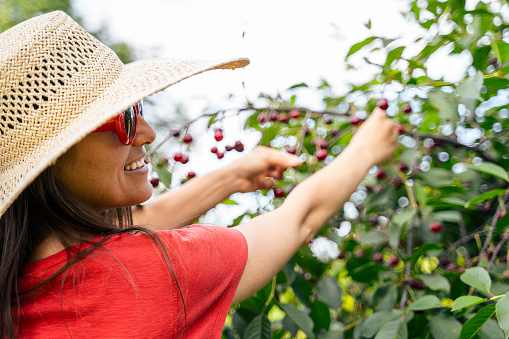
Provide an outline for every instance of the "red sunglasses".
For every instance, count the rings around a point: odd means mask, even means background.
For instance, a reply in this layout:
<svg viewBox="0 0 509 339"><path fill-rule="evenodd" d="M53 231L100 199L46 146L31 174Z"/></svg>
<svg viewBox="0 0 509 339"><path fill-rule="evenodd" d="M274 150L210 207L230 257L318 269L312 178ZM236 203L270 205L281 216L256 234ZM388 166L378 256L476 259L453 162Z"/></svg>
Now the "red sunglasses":
<svg viewBox="0 0 509 339"><path fill-rule="evenodd" d="M141 99L139 102L130 107L95 130L93 133L99 132L116 131L117 135L119 139L122 144L128 145L132 144L136 136L137 130L137 118L139 114L143 118L143 103Z"/></svg>

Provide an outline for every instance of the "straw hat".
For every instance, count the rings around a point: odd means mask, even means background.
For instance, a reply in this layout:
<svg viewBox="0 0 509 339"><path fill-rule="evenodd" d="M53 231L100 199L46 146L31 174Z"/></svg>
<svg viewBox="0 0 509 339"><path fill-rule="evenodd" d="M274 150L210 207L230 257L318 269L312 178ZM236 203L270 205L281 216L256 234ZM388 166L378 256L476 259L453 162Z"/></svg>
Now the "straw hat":
<svg viewBox="0 0 509 339"><path fill-rule="evenodd" d="M205 71L215 69L233 69L246 66L250 61L245 58L206 61L202 60L150 59L124 65L113 51L89 34L64 12L56 11L30 19L0 34L0 217L26 187L46 168L55 162L58 157L88 134L119 113L144 98L182 80Z"/></svg>

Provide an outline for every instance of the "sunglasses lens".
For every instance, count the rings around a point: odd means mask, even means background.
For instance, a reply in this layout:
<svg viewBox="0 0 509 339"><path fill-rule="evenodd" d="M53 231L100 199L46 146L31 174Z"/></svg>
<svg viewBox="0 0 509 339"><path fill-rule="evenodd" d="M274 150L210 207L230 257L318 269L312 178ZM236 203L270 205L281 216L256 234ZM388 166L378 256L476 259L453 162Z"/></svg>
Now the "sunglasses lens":
<svg viewBox="0 0 509 339"><path fill-rule="evenodd" d="M134 106L137 107L137 113L142 117L144 116L143 105L143 100L141 100Z"/></svg>
<svg viewBox="0 0 509 339"><path fill-rule="evenodd" d="M125 129L127 137L130 141L134 140L136 129L136 114L132 106L124 112L124 119Z"/></svg>

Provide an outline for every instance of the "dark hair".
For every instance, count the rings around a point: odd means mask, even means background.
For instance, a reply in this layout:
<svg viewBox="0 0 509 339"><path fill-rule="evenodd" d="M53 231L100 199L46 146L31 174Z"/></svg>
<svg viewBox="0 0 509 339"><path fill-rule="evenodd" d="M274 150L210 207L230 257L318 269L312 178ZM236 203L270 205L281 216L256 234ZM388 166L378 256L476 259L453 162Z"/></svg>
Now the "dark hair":
<svg viewBox="0 0 509 339"><path fill-rule="evenodd" d="M20 313L21 302L35 290L41 287L79 261L85 258L93 251L98 248L114 235L130 232L136 232L146 234L156 244L162 253L169 272L175 280L181 299L184 304L184 317L186 317L186 310L184 300L166 248L154 232L139 226L132 226L132 214L131 207L116 208L99 215L94 214L84 207L64 186L55 176L54 169L51 165L42 173L25 189L0 218L0 304L2 318L0 322L0 336L12 338L16 336L16 327L13 320L13 309L17 308ZM56 237L66 249L68 261L50 277L40 284L27 291L18 291L18 278L23 268L38 245L49 236ZM105 236L96 242L85 241L85 235ZM79 243L90 243L86 249L68 247Z"/></svg>

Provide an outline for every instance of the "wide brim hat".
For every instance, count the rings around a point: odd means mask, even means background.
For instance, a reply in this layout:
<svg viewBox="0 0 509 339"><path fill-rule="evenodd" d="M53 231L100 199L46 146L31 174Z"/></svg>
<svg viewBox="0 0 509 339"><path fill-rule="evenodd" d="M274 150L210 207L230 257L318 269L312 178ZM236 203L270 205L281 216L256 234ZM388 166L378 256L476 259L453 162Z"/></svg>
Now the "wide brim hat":
<svg viewBox="0 0 509 339"><path fill-rule="evenodd" d="M222 60L190 60L155 58L123 64L112 50L96 39L65 13L56 11L27 20L0 34L0 217L25 188L43 171L75 144L104 123L140 100L194 75L213 69L233 69L246 66L250 61L245 58Z"/></svg>

